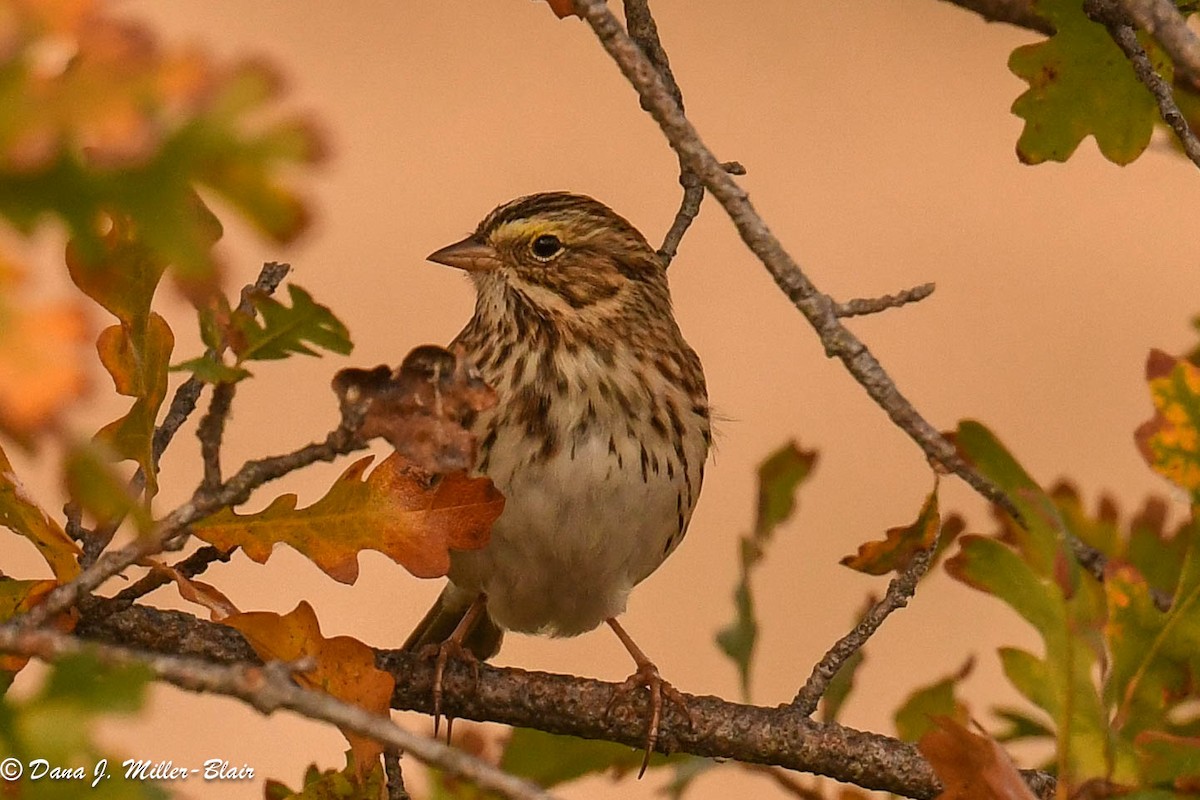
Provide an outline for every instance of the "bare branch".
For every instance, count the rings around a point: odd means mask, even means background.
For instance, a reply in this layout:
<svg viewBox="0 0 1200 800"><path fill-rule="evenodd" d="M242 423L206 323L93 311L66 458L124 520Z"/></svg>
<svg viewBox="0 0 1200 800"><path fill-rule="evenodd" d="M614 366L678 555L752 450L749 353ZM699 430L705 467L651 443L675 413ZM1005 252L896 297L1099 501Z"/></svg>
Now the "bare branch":
<svg viewBox="0 0 1200 800"><path fill-rule="evenodd" d="M383 757L388 791L388 800L411 800L411 797L407 791L404 782L401 761L401 751L397 748L389 748L384 751Z"/></svg>
<svg viewBox="0 0 1200 800"><path fill-rule="evenodd" d="M1104 25L1114 41L1131 63L1138 78L1150 91L1156 100L1161 117L1174 132L1188 157L1196 166L1200 167L1200 141L1191 130L1185 118L1175 101L1172 88L1155 70L1132 25L1124 9L1117 0L1085 0L1084 9L1090 18Z"/></svg>
<svg viewBox="0 0 1200 800"><path fill-rule="evenodd" d="M212 492L221 485L221 448L225 426L236 390L236 383L218 383L214 387L209 409L198 426L197 436L201 444L201 450L204 472L201 488L205 491Z"/></svg>
<svg viewBox="0 0 1200 800"><path fill-rule="evenodd" d="M1193 86L1200 86L1200 39L1189 27L1185 18L1170 0L1121 0L1121 5L1139 25L1156 39L1170 56L1178 74L1182 74Z"/></svg>
<svg viewBox="0 0 1200 800"><path fill-rule="evenodd" d="M658 749L770 765L823 775L848 783L921 799L935 797L941 789L932 770L914 746L886 736L815 721L788 705L767 708L728 702L716 697L684 695L695 727L675 708L664 713ZM645 737L645 709L619 704L608 714L608 706L621 684L480 664L477 682L472 667L452 661L444 677L444 709L456 717L495 722L642 747ZM77 634L100 642L116 642L148 651L182 654L211 661L258 661L256 656L235 629L198 619L188 614L139 606L117 609L114 601L91 597L84 606ZM433 662L402 651L378 650L377 665L397 678L392 708L432 713ZM1046 797L1053 795L1054 779L1042 773L1026 772L1026 779L1037 794Z"/></svg>
<svg viewBox="0 0 1200 800"><path fill-rule="evenodd" d="M189 691L220 694L240 699L266 715L283 708L295 711L311 719L326 721L394 748L401 748L425 763L461 777L513 800L550 800L552 796L533 784L505 773L480 759L431 739L402 729L386 717L344 702L324 693L303 688L293 683L285 670L244 664L222 666L198 660L171 655L149 655L122 647L98 644L84 645L73 637L49 630L31 630L7 625L0 628L0 650L34 656L49 663L65 656L86 652L106 663L115 665L138 664L148 667L157 678Z"/></svg>
<svg viewBox="0 0 1200 800"><path fill-rule="evenodd" d="M683 114L656 69L625 32L602 0L574 0L576 11L586 20L633 86L681 159L723 206L751 251L762 261L782 291L804 315L819 335L828 355L840 358L852 375L891 419L919 445L928 457L958 475L986 498L1005 507L1017 519L1020 515L1012 502L991 482L976 472L960 458L951 444L902 395L866 346L836 318L834 301L813 286L755 210L743 189L733 180L701 140L697 132Z"/></svg>
<svg viewBox="0 0 1200 800"><path fill-rule="evenodd" d="M1050 22L1037 14L1033 9L1033 0L944 0L967 10L972 11L990 22L1001 22L1035 31L1049 36L1055 34L1055 28Z"/></svg>
<svg viewBox="0 0 1200 800"><path fill-rule="evenodd" d="M935 289L935 283L929 282L902 291L893 295L886 295L876 298L858 298L835 304L835 314L841 318L878 313L888 309L902 306L906 304L920 301L932 294Z"/></svg>
<svg viewBox="0 0 1200 800"><path fill-rule="evenodd" d="M207 545L200 548L183 560L173 565L173 569L188 578L194 577L204 572L210 564L216 561L227 562L234 551L225 552L211 545ZM155 570L146 574L135 583L116 594L113 599L123 603L129 603L172 581L168 573L161 570Z"/></svg>
<svg viewBox="0 0 1200 800"><path fill-rule="evenodd" d="M884 596L869 609L854 629L838 640L814 667L808 679L790 704L800 713L809 716L815 711L830 682L848 659L864 645L891 613L906 606L915 592L918 582L928 569L932 559L932 554L937 545L936 540L930 547L917 553L906 569L891 580Z"/></svg>

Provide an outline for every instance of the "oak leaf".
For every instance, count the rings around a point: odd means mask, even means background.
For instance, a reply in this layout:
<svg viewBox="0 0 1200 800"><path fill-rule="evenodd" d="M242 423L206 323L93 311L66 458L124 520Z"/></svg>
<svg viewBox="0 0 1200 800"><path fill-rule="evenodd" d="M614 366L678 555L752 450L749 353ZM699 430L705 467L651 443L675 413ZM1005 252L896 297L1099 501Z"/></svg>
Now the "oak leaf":
<svg viewBox="0 0 1200 800"><path fill-rule="evenodd" d="M29 539L46 560L56 578L64 582L72 579L79 574L80 569L77 559L81 552L80 548L65 532L60 525L35 502L14 472L5 452L0 447L0 524Z"/></svg>
<svg viewBox="0 0 1200 800"><path fill-rule="evenodd" d="M573 0L545 0L557 17L561 19L570 16L576 15Z"/></svg>
<svg viewBox="0 0 1200 800"><path fill-rule="evenodd" d="M477 442L470 429L479 412L495 406L496 395L465 356L435 345L424 345L411 350L397 371L382 365L371 370L347 369L339 371L333 380L333 389L338 397L343 418L356 417L359 435L366 441L379 436L389 442L406 460L430 472L445 473L472 468L477 461Z"/></svg>
<svg viewBox="0 0 1200 800"><path fill-rule="evenodd" d="M936 800L1037 800L1007 754L999 744L989 737L973 733L956 721L944 717L937 720L938 727L926 732L917 746L929 762L943 785L943 790Z"/></svg>
<svg viewBox="0 0 1200 800"><path fill-rule="evenodd" d="M307 602L302 601L293 611L283 616L270 612L247 612L230 616L222 622L240 631L261 659L288 662L310 660L313 667L295 673L296 681L309 688L315 689L384 717L388 714L395 681L390 674L376 668L373 649L348 635L326 638L321 634L315 613ZM351 745L358 776L366 776L378 762L384 748L372 739L343 730Z"/></svg>
<svg viewBox="0 0 1200 800"><path fill-rule="evenodd" d="M840 563L857 571L873 575L882 575L892 571L901 572L908 568L916 554L936 545L940 553L963 529L963 519L953 515L942 521L938 507L937 486L924 502L916 520L911 525L887 529L884 540L868 542L860 545L857 554L843 557Z"/></svg>
<svg viewBox="0 0 1200 800"><path fill-rule="evenodd" d="M369 455L351 465L320 500L304 509L296 509L296 494L281 495L261 512L240 515L227 508L193 525L193 534L225 551L239 545L251 559L264 564L276 543L285 543L305 555L333 579L352 584L358 576L358 553L366 548L379 551L420 578L438 577L449 571L449 549L478 549L487 543L491 526L503 509L504 499L487 478L471 478L460 472L437 477L407 465L397 454L392 454L364 478L364 474L374 457Z"/></svg>
<svg viewBox="0 0 1200 800"><path fill-rule="evenodd" d="M1140 426L1135 433L1135 440L1141 453L1152 469L1191 493L1194 499L1200 499L1200 367L1154 349L1147 359L1146 376L1156 411L1153 418Z"/></svg>

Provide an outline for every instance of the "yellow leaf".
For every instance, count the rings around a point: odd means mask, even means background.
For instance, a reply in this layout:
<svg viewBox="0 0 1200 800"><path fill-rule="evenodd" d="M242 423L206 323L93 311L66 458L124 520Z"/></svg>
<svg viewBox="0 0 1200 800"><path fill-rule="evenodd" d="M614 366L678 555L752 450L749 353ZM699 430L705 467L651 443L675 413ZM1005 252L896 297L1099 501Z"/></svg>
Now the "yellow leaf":
<svg viewBox="0 0 1200 800"><path fill-rule="evenodd" d="M296 680L306 687L321 691L380 715L387 715L395 682L390 674L376 668L373 650L359 641L345 635L327 639L322 636L314 611L307 602L301 601L297 608L283 616L270 612L250 612L233 615L222 622L239 630L262 659L290 662L310 658L315 664L313 669L297 673ZM384 749L371 739L343 731L350 743L359 777L367 775L377 762Z"/></svg>
<svg viewBox="0 0 1200 800"><path fill-rule="evenodd" d="M79 546L69 538L60 525L48 515L31 497L15 474L6 454L0 447L0 524L29 539L46 560L58 581L69 581L78 575L80 570L77 557L81 552Z"/></svg>
<svg viewBox="0 0 1200 800"><path fill-rule="evenodd" d="M1153 469L1196 496L1200 495L1200 383L1200 368L1182 359L1176 358L1158 350L1153 350L1147 360L1146 375L1156 412L1153 418L1140 426L1135 433L1135 440L1143 456Z"/></svg>

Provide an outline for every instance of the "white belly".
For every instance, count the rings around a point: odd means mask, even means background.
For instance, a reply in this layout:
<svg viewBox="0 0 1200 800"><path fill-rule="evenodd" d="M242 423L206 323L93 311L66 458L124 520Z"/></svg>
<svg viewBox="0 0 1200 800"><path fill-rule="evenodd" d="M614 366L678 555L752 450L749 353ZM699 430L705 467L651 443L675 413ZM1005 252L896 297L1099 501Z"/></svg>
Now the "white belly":
<svg viewBox="0 0 1200 800"><path fill-rule="evenodd" d="M489 545L480 551L452 552L451 582L472 596L481 591L487 593L489 614L503 629L568 637L590 630L624 611L630 589L657 568L682 537L680 519L690 517L686 480L679 469L669 478L664 467L644 473L640 461L641 443L627 438L616 443L616 454L610 451L608 438L594 437L563 448L542 463L518 463L529 446L521 441L497 441L487 472L507 499L505 510L493 528Z"/></svg>

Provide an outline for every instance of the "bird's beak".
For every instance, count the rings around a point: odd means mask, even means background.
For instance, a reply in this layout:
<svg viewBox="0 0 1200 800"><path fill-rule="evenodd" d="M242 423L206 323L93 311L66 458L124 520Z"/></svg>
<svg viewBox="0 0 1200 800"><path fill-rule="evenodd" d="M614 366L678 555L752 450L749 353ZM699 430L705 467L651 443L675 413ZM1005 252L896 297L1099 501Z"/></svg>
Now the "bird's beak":
<svg viewBox="0 0 1200 800"><path fill-rule="evenodd" d="M460 241L442 248L427 256L427 260L471 272L483 272L497 269L500 265L499 255L491 245L478 239L472 235Z"/></svg>

